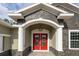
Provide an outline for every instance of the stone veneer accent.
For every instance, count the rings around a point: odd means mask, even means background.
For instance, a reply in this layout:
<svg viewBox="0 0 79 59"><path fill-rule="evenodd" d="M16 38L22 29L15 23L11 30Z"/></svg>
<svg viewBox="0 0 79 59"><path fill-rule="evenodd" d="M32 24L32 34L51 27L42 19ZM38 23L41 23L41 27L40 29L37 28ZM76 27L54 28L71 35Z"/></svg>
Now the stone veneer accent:
<svg viewBox="0 0 79 59"><path fill-rule="evenodd" d="M5 51L1 53L0 52L0 56L11 56L12 54L11 55L11 50L6 50L8 51Z"/></svg>
<svg viewBox="0 0 79 59"><path fill-rule="evenodd" d="M31 52L31 47L26 48L24 51L19 51L15 54L18 56L28 56Z"/></svg>
<svg viewBox="0 0 79 59"><path fill-rule="evenodd" d="M34 12L28 15L24 16L25 17L25 21L29 21L35 19L43 18L44 19L48 19L57 23L58 23L58 19L57 21L56 15L50 13L44 10L40 9L40 10Z"/></svg>

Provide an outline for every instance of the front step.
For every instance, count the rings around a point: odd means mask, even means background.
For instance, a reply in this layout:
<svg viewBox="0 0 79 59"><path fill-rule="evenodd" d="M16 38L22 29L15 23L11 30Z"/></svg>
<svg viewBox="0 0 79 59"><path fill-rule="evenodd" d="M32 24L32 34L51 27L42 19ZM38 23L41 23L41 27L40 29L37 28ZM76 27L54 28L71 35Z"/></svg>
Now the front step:
<svg viewBox="0 0 79 59"><path fill-rule="evenodd" d="M55 56L54 53L53 54L50 50L49 52L33 52L28 55L29 56Z"/></svg>

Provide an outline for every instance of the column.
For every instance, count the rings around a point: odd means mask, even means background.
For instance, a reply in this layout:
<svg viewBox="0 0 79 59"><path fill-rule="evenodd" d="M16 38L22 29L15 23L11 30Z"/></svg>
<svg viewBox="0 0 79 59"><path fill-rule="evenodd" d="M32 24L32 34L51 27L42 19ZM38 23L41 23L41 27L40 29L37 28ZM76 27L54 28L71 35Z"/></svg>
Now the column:
<svg viewBox="0 0 79 59"><path fill-rule="evenodd" d="M19 27L18 30L18 51L23 51L24 49L24 37L25 39L24 35L25 37L24 30L22 27Z"/></svg>
<svg viewBox="0 0 79 59"><path fill-rule="evenodd" d="M63 39L62 27L59 28L57 28L56 33L56 49L59 51L63 51L63 41L62 43Z"/></svg>

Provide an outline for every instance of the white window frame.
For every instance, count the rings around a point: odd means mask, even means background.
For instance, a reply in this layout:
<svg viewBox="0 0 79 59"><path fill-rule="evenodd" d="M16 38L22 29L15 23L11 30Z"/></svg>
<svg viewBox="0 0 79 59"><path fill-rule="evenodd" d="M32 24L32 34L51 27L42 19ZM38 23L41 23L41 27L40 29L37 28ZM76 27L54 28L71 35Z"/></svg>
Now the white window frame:
<svg viewBox="0 0 79 59"><path fill-rule="evenodd" d="M1 40L2 44L1 42L2 47L1 45L1 49L0 53L4 52L3 47L3 37L10 37L12 35L6 34L0 34L1 39L2 41Z"/></svg>
<svg viewBox="0 0 79 59"><path fill-rule="evenodd" d="M69 45L69 49L75 50L79 50L79 48L71 48L70 46L71 42L70 41L71 41L70 37L70 33L73 32L79 32L79 30L69 30Z"/></svg>

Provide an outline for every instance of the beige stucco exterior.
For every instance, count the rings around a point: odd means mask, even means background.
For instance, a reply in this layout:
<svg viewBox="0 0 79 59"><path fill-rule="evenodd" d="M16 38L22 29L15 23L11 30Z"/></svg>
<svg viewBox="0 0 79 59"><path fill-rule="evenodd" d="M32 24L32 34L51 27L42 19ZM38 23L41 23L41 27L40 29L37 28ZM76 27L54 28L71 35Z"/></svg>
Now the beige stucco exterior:
<svg viewBox="0 0 79 59"><path fill-rule="evenodd" d="M0 34L10 34L10 28L7 27L0 24Z"/></svg>
<svg viewBox="0 0 79 59"><path fill-rule="evenodd" d="M50 39L49 42L50 47L55 48L56 48L56 40L55 36L56 38L56 33L55 29L53 29L48 33L50 33L49 38Z"/></svg>
<svg viewBox="0 0 79 59"><path fill-rule="evenodd" d="M17 49L18 47L18 29L16 27L15 29L11 29L12 34L11 32L12 44L12 49Z"/></svg>
<svg viewBox="0 0 79 59"><path fill-rule="evenodd" d="M11 29L11 43L12 55L16 54L18 47L18 28L13 28L15 29Z"/></svg>
<svg viewBox="0 0 79 59"><path fill-rule="evenodd" d="M28 27L25 32L25 48L29 48L27 47L31 46L31 33Z"/></svg>

